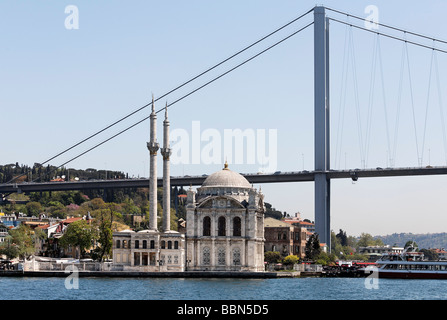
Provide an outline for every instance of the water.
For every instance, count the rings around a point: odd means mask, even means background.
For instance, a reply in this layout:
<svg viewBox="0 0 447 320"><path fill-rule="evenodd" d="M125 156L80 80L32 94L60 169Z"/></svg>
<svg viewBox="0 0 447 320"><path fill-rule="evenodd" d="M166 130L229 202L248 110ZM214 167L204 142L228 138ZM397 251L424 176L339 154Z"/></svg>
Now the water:
<svg viewBox="0 0 447 320"><path fill-rule="evenodd" d="M447 280L410 280L378 279L376 289L365 283L365 278L295 278L273 279L200 279L182 278L178 279L154 278L79 278L77 283L66 278L56 278L0 277L0 300L172 300L447 300Z"/></svg>

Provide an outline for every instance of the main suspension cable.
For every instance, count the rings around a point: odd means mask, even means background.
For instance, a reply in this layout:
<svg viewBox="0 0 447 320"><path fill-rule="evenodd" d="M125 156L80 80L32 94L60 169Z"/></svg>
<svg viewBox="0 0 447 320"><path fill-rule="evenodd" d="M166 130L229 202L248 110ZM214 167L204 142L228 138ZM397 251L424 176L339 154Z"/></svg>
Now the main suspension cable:
<svg viewBox="0 0 447 320"><path fill-rule="evenodd" d="M389 25L377 22L371 22L374 24L378 26L382 26L396 31L404 32L404 33L423 38L427 39L441 43L447 44L447 41L428 36L418 33L399 28ZM334 9L326 7L325 8L327 9L334 12L351 17L352 17L359 20L366 21L370 22L370 20L354 15ZM338 21L335 19L330 18L330 19L334 20ZM374 32L376 31L372 31L370 32ZM365 29L368 30L370 29Z"/></svg>
<svg viewBox="0 0 447 320"><path fill-rule="evenodd" d="M265 49L245 60L239 64L216 77L209 81L186 94L180 98L162 108L154 113L159 113L177 103L196 92L200 90L214 82L233 71L244 65L259 56L275 47L285 41L304 30L315 23L313 21L305 26L294 32ZM78 158L93 150L107 142L113 139L143 122L150 118L150 116L147 116L139 121L124 129L114 135L72 158L59 166L56 169L60 168Z"/></svg>
<svg viewBox="0 0 447 320"><path fill-rule="evenodd" d="M352 24L350 24L340 20L332 18L329 18L330 20L344 24L366 31L373 33L390 38L396 40L422 47L440 52L445 53L447 53L447 50L443 50L435 47L426 45L413 41L412 41L394 36L386 33L375 31L377 30L372 30ZM403 30L402 32L406 33L410 33ZM441 41L434 39L435 40L441 42Z"/></svg>
<svg viewBox="0 0 447 320"><path fill-rule="evenodd" d="M287 27L301 19L307 15L315 9L311 8L304 13L278 28L268 34L245 47L234 54L216 64L195 76L171 90L165 93L159 97L137 109L126 115L114 122L100 130L94 133L82 140L76 143L55 155L42 162L38 164L43 165L49 162L71 150L80 145L88 141L101 133L109 129L128 118L142 110L150 106L154 103L162 99L190 83L194 81L232 59L251 48L277 33ZM22 176L26 175L28 173L24 173L15 177L6 183L10 183Z"/></svg>

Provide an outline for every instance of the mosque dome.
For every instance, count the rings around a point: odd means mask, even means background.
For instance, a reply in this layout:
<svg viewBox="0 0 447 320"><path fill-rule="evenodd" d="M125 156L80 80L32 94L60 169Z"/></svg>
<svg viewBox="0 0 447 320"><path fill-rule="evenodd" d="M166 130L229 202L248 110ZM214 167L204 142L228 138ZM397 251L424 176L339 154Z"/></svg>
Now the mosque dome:
<svg viewBox="0 0 447 320"><path fill-rule="evenodd" d="M201 187L203 188L210 187L222 187L226 188L230 187L243 188L251 188L251 184L249 182L245 177L238 173L230 170L227 163L225 163L225 167L221 170L210 175L206 178Z"/></svg>

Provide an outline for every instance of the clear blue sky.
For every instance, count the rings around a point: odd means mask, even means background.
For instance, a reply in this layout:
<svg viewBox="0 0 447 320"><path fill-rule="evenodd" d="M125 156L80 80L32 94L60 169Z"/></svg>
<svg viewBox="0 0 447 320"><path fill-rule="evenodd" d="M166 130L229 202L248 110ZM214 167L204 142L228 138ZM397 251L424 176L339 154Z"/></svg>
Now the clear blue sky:
<svg viewBox="0 0 447 320"><path fill-rule="evenodd" d="M152 92L156 98L315 6L311 1L108 1L5 1L0 2L0 101L2 142L0 146L0 164L20 162L30 165L47 159L150 101ZM224 129L277 130L277 171L313 170L313 31L311 27L202 90L172 106L169 113L172 129L183 129L192 135L192 121L200 121L200 130L215 129L223 135ZM403 43L380 37L382 65L372 74L375 35L331 22L331 88L332 168L389 167L389 159L382 93L385 92L390 136L394 138ZM444 232L447 225L445 186L445 176L363 179L353 184L350 180L332 181L332 229L337 232L341 228L351 235L367 232L377 236L396 232ZM429 109L422 165L446 165L437 87L438 82L444 95L447 84L447 54L437 53L439 83L432 70L431 91L428 90L432 51L408 45L412 92L406 68L403 78L401 108L395 166L418 166L417 151L421 156L426 104L429 97ZM413 1L325 1L323 5L366 18L365 8L369 5L377 6L379 22L447 40L447 2L439 0L427 2ZM93 168L125 171L134 176L147 176L149 162L146 146L149 134L149 123L145 122L66 166L74 168ZM313 219L313 183L308 183L262 185L267 202L290 214L300 211L303 218ZM178 98L311 21L310 15L266 42L200 80L171 95L157 105L157 109ZM148 115L150 110L146 109L106 132L50 163L59 165ZM175 164L171 168L172 175L209 174L220 169L222 164ZM360 149L355 95L357 91L364 139L366 130L366 120L372 119L367 163L362 162ZM79 29L68 30L65 25L67 5L75 5L79 11ZM258 172L259 164L242 163L229 166L237 172ZM355 61L351 55L348 62L356 66L355 79L351 69L344 69L343 57L347 57L350 48L354 49ZM418 146L416 150L411 93L415 109ZM369 101L373 101L372 118L366 118ZM447 116L447 96L442 96L444 116ZM343 126L337 121L341 110L345 110ZM329 12L329 16L346 21L346 17ZM378 31L403 36L381 27ZM382 91L380 69L383 73L385 91ZM344 130L338 144L336 138L340 128ZM344 40L352 35L351 47ZM162 124L162 114L159 114L159 130ZM349 76L346 81L341 80L344 73ZM347 87L345 103L341 100Z"/></svg>

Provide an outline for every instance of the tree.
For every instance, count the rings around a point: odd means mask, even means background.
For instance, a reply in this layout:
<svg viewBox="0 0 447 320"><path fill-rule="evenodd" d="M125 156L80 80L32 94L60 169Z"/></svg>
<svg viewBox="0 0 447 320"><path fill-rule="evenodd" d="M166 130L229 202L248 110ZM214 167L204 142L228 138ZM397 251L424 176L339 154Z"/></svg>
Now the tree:
<svg viewBox="0 0 447 320"><path fill-rule="evenodd" d="M21 260L22 259L26 258L34 253L35 249L34 244L33 233L30 227L26 225L22 224L17 228L9 230L10 237L10 241L9 254L15 253L13 258L18 256ZM12 248L14 245L16 248Z"/></svg>
<svg viewBox="0 0 447 320"><path fill-rule="evenodd" d="M339 243L343 246L347 246L348 244L348 238L346 234L346 231L344 231L341 229L340 228L338 235L337 233L336 238L341 242Z"/></svg>
<svg viewBox="0 0 447 320"><path fill-rule="evenodd" d="M19 250L17 245L13 244L11 240L11 236L8 236L5 240L5 241L0 244L0 255L6 255L7 259L11 259L16 258L19 254Z"/></svg>
<svg viewBox="0 0 447 320"><path fill-rule="evenodd" d="M424 257L431 261L435 261L439 260L439 255L435 252L432 250L426 249L425 249L418 250L424 254Z"/></svg>
<svg viewBox="0 0 447 320"><path fill-rule="evenodd" d="M85 255L86 250L92 246L93 241L97 239L97 234L95 229L85 220L80 220L70 224L67 228L65 234L61 237L59 242L62 247L67 248L69 245L74 246L78 246L82 257Z"/></svg>
<svg viewBox="0 0 447 320"><path fill-rule="evenodd" d="M92 209L93 210L101 209L105 208L106 204L103 199L99 198L95 198L90 201L90 206Z"/></svg>
<svg viewBox="0 0 447 320"><path fill-rule="evenodd" d="M270 203L265 202L264 204L266 209L265 214L266 217L271 217L279 220L283 218L283 213L282 215L281 211L274 209Z"/></svg>
<svg viewBox="0 0 447 320"><path fill-rule="evenodd" d="M299 259L299 257L295 255L290 255L286 256L283 260L283 264L288 265L293 265L297 263L298 263Z"/></svg>
<svg viewBox="0 0 447 320"><path fill-rule="evenodd" d="M414 241L410 240L406 242L404 246L405 249L409 247L414 247L417 251L418 247L418 246Z"/></svg>
<svg viewBox="0 0 447 320"><path fill-rule="evenodd" d="M65 219L67 216L67 211L64 205L58 201L49 201L48 204L48 209L47 207L50 216L54 218L58 218Z"/></svg>
<svg viewBox="0 0 447 320"><path fill-rule="evenodd" d="M277 263L281 260L281 256L279 252L275 251L268 251L264 253L264 258L267 263Z"/></svg>
<svg viewBox="0 0 447 320"><path fill-rule="evenodd" d="M366 233L362 233L357 243L358 248L359 247L376 246L383 246L383 241L380 239L374 239L371 234Z"/></svg>
<svg viewBox="0 0 447 320"><path fill-rule="evenodd" d="M38 202L29 202L26 204L26 208L28 215L37 216L43 211L42 205Z"/></svg>
<svg viewBox="0 0 447 320"><path fill-rule="evenodd" d="M111 254L113 243L113 239L112 224L115 217L121 217L121 214L117 210L117 205L113 203L104 204L105 208L103 209L99 209L94 212L95 220L95 224L98 230L98 246L94 251L99 261L103 260L104 256L110 256Z"/></svg>
<svg viewBox="0 0 447 320"><path fill-rule="evenodd" d="M313 260L320 254L321 250L320 246L319 237L317 233L313 233L310 237L306 244L305 249L305 258L309 260Z"/></svg>

